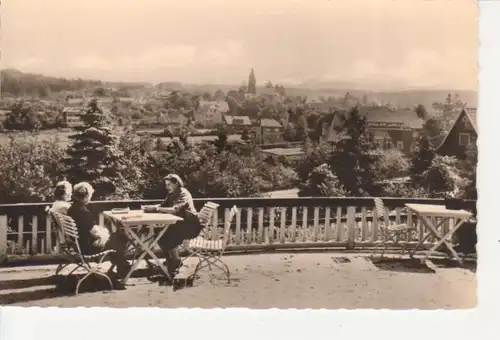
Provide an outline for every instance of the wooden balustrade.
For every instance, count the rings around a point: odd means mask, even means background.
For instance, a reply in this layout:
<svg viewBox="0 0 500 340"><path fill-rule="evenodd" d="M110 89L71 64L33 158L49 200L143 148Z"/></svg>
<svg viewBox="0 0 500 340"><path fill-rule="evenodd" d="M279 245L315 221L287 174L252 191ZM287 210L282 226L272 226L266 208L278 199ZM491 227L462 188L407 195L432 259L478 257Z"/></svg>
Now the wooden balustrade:
<svg viewBox="0 0 500 340"><path fill-rule="evenodd" d="M199 210L207 200L219 203L219 210L215 213L213 227L205 233L214 239L220 238L230 208L235 205L241 208L231 224L230 249L239 250L316 247L334 247L352 249L371 248L381 237L378 226L379 222L373 208L373 199L369 198L300 198L286 199L252 198L195 199L195 204ZM0 205L0 259L18 254L27 257L48 254L58 254L58 246L55 231L44 209L51 203L37 203L33 204L20 204ZM415 217L406 213L405 203L444 204L443 200L433 199L416 199L382 198L388 208L384 218L387 223L409 223L417 226L417 231L413 236L409 235L403 243L415 243L422 239L425 233L424 227ZM95 213L96 221L104 222L101 212L115 208L127 207L138 209L143 205L160 203L159 199L145 201L100 201L90 203L90 209ZM475 201L465 201L463 208L475 212Z"/></svg>

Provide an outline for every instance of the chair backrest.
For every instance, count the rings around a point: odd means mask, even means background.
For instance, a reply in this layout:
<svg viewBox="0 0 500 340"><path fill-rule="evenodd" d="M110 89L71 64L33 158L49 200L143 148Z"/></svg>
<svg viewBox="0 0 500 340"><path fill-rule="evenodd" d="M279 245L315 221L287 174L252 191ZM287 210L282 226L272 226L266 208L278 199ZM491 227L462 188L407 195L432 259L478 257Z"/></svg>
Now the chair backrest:
<svg viewBox="0 0 500 340"><path fill-rule="evenodd" d="M76 224L72 218L66 215L65 215L48 210L53 222L58 230L58 235L62 237L59 241L60 245L64 247L68 250L72 248L81 254L81 252L78 241L78 230Z"/></svg>
<svg viewBox="0 0 500 340"><path fill-rule="evenodd" d="M227 245L229 240L230 229L232 222L232 221L238 212L239 211L237 207L234 205L231 209L229 213L225 222L223 238L224 245Z"/></svg>
<svg viewBox="0 0 500 340"><path fill-rule="evenodd" d="M213 224L213 217L219 206L220 205L212 202L207 202L203 207L198 213L198 218L200 222L200 224L204 226L204 227L208 227L212 222Z"/></svg>
<svg viewBox="0 0 500 340"><path fill-rule="evenodd" d="M386 210L383 202L382 199L378 198L374 198L375 207L377 214L377 215L378 220L384 220L385 222L385 216Z"/></svg>

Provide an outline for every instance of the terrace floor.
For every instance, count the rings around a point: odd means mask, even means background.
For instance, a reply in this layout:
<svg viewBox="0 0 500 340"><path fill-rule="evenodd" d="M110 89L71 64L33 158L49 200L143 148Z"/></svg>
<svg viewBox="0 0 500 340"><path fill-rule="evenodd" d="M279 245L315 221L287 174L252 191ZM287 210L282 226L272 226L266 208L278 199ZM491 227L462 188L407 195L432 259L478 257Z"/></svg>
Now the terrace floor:
<svg viewBox="0 0 500 340"><path fill-rule="evenodd" d="M58 296L54 291L54 266L37 267L32 271L22 267L0 269L0 305L78 307L162 307L166 308L187 307L213 308L217 307L280 308L337 308L441 309L475 308L476 304L476 277L474 269L458 268L443 264L441 260L433 259L433 269L415 266L407 260L389 260L376 264L367 256L360 254L350 255L334 253L277 253L271 254L225 256L225 261L232 270L233 280L228 284L220 272L203 271L192 287L187 287L176 291L149 281L143 277L131 278L130 283L135 284L122 291L81 293L77 296ZM194 267L195 259L189 259L187 270Z"/></svg>

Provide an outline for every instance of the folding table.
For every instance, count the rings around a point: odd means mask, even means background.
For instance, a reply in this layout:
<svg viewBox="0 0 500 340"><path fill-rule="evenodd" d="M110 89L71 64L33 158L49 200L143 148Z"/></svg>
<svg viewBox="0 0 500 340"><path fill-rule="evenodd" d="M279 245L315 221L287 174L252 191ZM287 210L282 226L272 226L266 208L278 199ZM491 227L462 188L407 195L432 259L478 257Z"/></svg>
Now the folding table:
<svg viewBox="0 0 500 340"><path fill-rule="evenodd" d="M148 254L157 264L167 278L171 279L167 269L155 254L152 249L156 246L159 240L164 234L170 225L183 219L172 214L156 213L147 213L141 210L129 210L131 211L117 213L112 211L107 211L103 212L104 217L109 219L117 229L123 229L129 240L134 248L140 251L140 255L135 260L129 272L124 279L125 284L136 269L140 261ZM141 230L145 226L149 226L160 231L153 237L142 240L140 236Z"/></svg>
<svg viewBox="0 0 500 340"><path fill-rule="evenodd" d="M418 218L429 231L421 240L410 255L413 256L420 246L432 235L439 241L426 253L426 254L423 260L425 262L436 250L441 244L445 244L455 259L462 265L462 260L458 255L448 240L461 226L464 222L472 216L472 213L464 210L456 210L448 209L443 205L415 204L405 204L408 209L408 213L415 213ZM443 225L446 220L449 220L453 218L455 221L455 225L444 235L439 232L439 228Z"/></svg>

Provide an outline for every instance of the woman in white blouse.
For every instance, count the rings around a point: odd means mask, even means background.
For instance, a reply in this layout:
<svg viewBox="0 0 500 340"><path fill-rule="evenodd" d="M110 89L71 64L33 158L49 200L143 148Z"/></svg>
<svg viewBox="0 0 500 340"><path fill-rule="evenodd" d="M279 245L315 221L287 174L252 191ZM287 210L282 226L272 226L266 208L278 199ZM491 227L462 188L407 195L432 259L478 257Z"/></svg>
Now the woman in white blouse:
<svg viewBox="0 0 500 340"><path fill-rule="evenodd" d="M67 181L61 181L56 184L54 195L55 200L50 209L51 211L65 215L71 205L72 189L72 184Z"/></svg>

